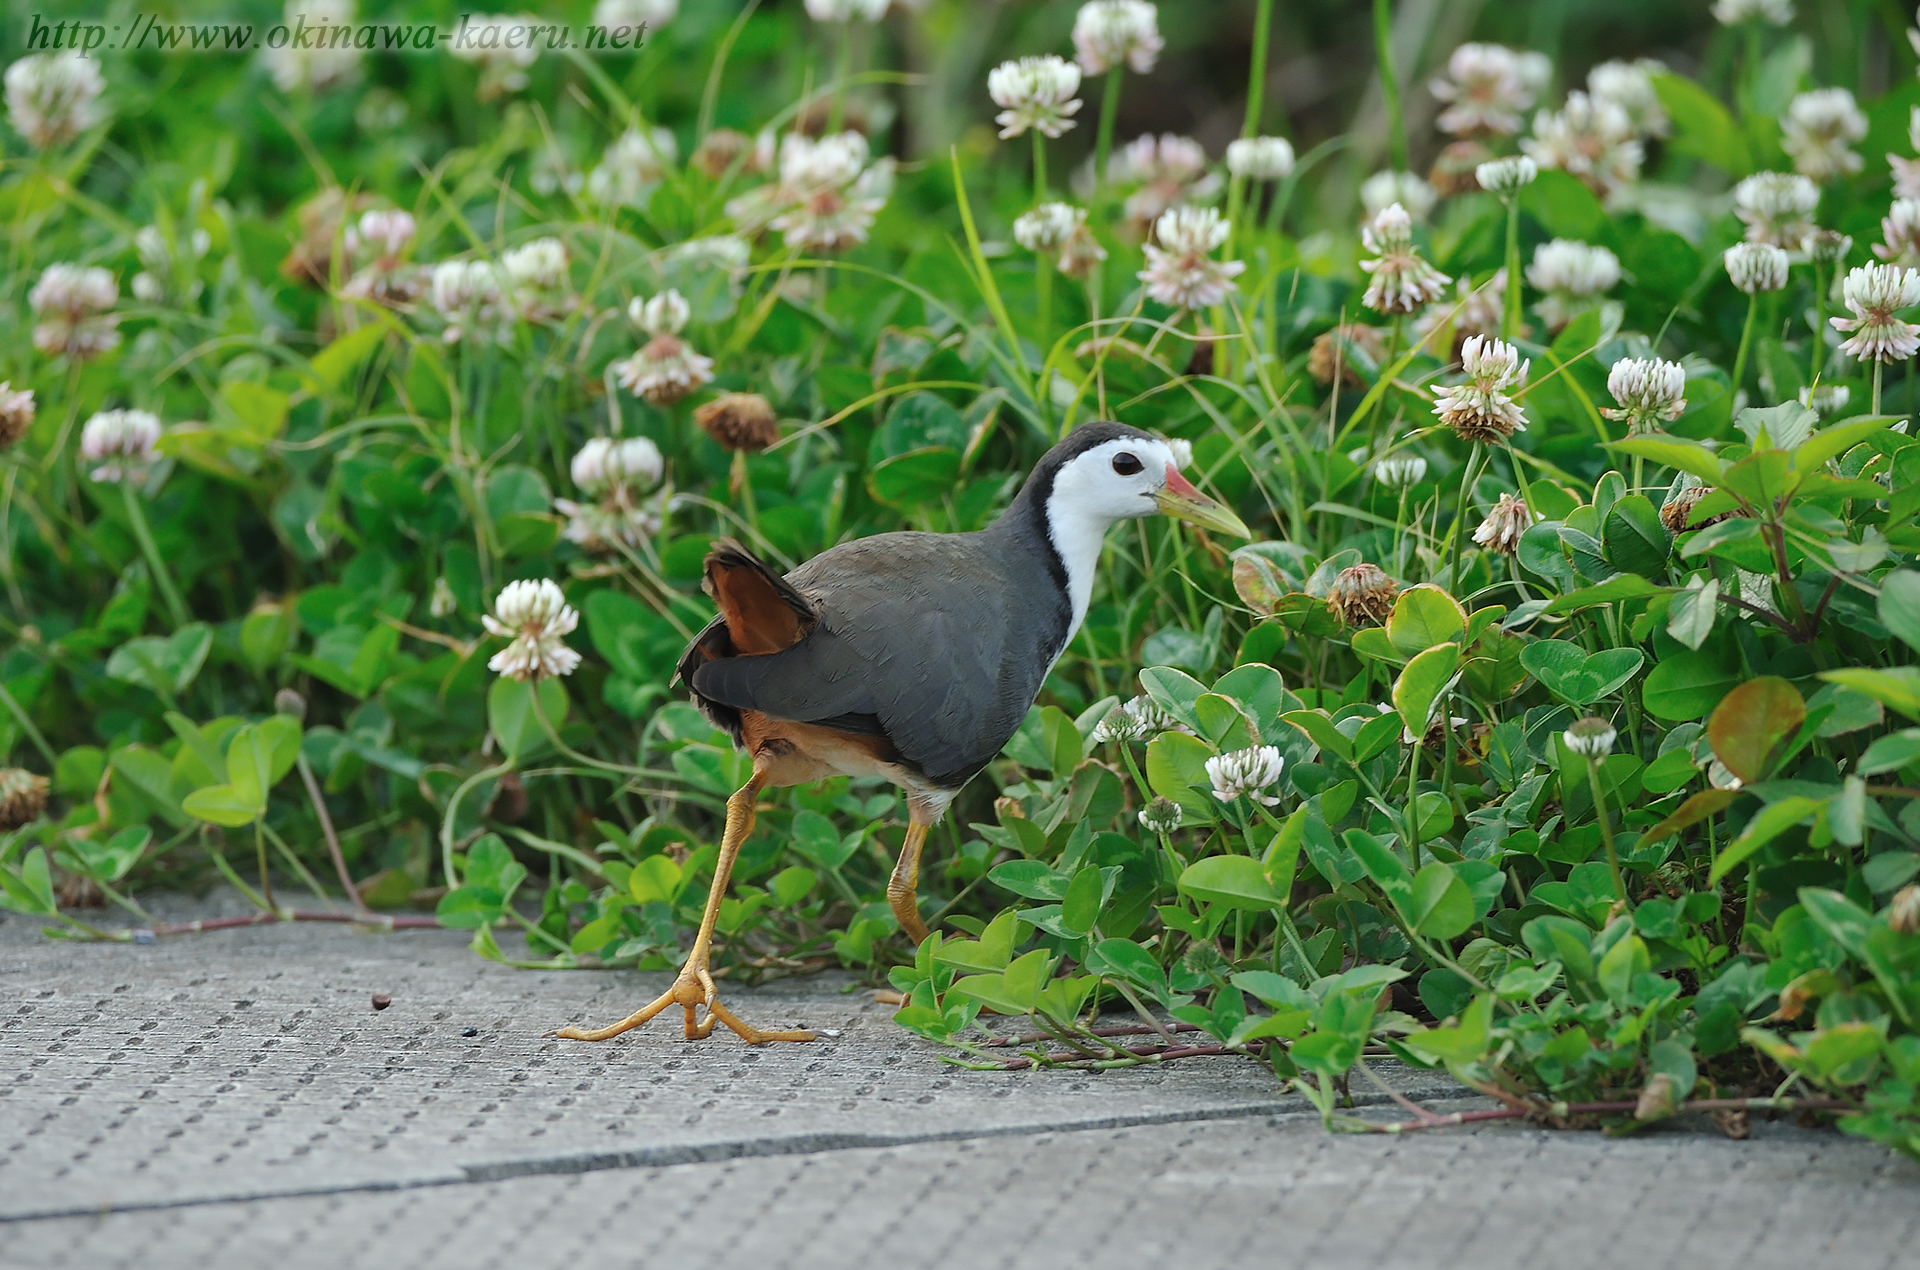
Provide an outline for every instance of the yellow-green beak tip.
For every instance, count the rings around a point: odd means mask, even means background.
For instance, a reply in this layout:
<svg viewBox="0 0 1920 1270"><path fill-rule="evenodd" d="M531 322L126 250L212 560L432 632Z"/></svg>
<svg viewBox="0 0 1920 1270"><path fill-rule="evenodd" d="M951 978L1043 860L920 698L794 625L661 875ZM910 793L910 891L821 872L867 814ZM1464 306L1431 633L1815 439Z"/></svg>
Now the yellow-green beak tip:
<svg viewBox="0 0 1920 1270"><path fill-rule="evenodd" d="M1241 519L1229 508L1206 496L1169 465L1166 485L1153 497L1161 513L1204 529L1245 539L1251 539L1252 534Z"/></svg>

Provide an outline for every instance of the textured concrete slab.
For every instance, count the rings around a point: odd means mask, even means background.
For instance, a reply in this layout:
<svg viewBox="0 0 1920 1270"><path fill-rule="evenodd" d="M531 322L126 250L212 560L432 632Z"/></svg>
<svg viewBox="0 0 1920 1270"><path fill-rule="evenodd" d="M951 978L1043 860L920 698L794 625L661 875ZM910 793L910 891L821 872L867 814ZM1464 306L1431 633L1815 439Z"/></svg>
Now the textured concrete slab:
<svg viewBox="0 0 1920 1270"><path fill-rule="evenodd" d="M725 1036L689 1045L672 1019L601 1047L544 1037L561 1022L612 1019L659 988L660 975L521 973L474 959L455 932L374 934L336 926L267 926L142 946L50 944L24 919L0 921L0 1266L258 1267L633 1264L793 1266L1130 1264L1364 1266L1920 1266L1920 1169L1878 1147L1831 1132L1757 1120L1747 1143L1681 1125L1625 1140L1508 1126L1390 1138L1330 1135L1256 1063L1227 1059L1103 1073L970 1073L950 1067L842 976L790 982L732 996L751 1022L840 1028L833 1041L750 1050ZM1395 1087L1446 1110L1473 1106L1447 1081L1394 1069Z"/></svg>
<svg viewBox="0 0 1920 1270"><path fill-rule="evenodd" d="M1101 1073L971 1073L942 1062L941 1050L892 1026L889 1011L841 975L731 991L727 999L750 1022L835 1029L841 1035L815 1043L748 1048L723 1031L689 1044L674 1017L595 1046L542 1035L566 1021L609 1022L665 988L665 975L520 972L473 957L461 932L371 933L341 926L277 925L165 940L151 946L46 942L26 921L0 925L0 1219L181 1203L807 1152L947 1138L1271 1114L1302 1109L1259 1064L1234 1058ZM1423 1097L1458 1092L1451 1082L1408 1072L1399 1077ZM373 993L393 998L385 1011L371 1009Z"/></svg>
<svg viewBox="0 0 1920 1270"><path fill-rule="evenodd" d="M1866 1144L1789 1126L1763 1126L1751 1143L1673 1133L1612 1142L1595 1135L1492 1129L1398 1139L1329 1136L1308 1118L1137 1127L591 1173L380 1193L355 1192L0 1225L9 1264L57 1267L275 1266L277 1270L329 1270L341 1266L644 1265L758 1267L1181 1265L1339 1268L1672 1267L1688 1269L1843 1266L1855 1270L1916 1265L1915 1169Z"/></svg>

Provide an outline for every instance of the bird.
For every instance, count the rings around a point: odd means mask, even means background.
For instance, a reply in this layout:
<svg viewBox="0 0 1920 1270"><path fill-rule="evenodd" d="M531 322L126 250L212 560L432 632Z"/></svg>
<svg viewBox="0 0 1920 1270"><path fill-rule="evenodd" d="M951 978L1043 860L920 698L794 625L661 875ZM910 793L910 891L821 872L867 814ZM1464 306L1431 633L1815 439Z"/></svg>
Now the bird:
<svg viewBox="0 0 1920 1270"><path fill-rule="evenodd" d="M677 1004L684 1008L687 1039L704 1039L721 1022L750 1044L816 1039L813 1030L762 1031L740 1020L720 1002L709 968L712 936L735 859L754 826L756 801L763 789L812 783L837 775L884 777L905 791L910 823L887 894L902 931L917 945L929 934L918 908L917 885L922 844L964 785L998 754L1025 718L1047 675L1086 617L1106 531L1121 521L1161 513L1225 535L1251 536L1238 516L1184 479L1172 444L1136 427L1100 420L1080 425L1041 458L1003 514L983 530L959 533L893 532L841 543L782 577L733 540L716 539L704 561L705 587L720 613L688 646L677 668L698 708L752 757L751 774L731 798L705 912L689 957L669 990L619 1022L597 1029L563 1027L555 1036L593 1042L619 1035Z"/></svg>

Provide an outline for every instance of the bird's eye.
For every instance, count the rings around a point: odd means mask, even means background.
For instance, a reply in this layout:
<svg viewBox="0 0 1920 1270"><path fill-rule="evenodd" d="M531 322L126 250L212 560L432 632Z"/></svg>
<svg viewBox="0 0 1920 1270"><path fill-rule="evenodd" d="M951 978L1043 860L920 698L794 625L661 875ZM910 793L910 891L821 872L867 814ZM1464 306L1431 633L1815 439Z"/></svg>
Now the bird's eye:
<svg viewBox="0 0 1920 1270"><path fill-rule="evenodd" d="M1137 456L1129 452L1123 452L1116 455L1112 461L1112 468L1118 475L1127 476L1137 474L1144 470L1144 464Z"/></svg>

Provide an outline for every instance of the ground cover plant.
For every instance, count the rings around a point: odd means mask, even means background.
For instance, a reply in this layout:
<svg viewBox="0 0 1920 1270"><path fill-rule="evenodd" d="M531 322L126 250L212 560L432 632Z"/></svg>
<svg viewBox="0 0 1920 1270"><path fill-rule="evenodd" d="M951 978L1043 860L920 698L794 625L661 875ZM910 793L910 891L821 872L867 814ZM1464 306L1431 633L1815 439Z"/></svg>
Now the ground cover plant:
<svg viewBox="0 0 1920 1270"><path fill-rule="evenodd" d="M1795 1108L1920 1157L1920 451L1911 438L1920 279L1920 91L1907 38L1877 6L1730 1L1590 67L1578 31L1527 52L1526 6L1398 14L1382 0L1356 32L1372 68L1331 123L1279 97L1276 48L1348 19L1237 5L900 3L607 0L560 31L648 26L637 51L558 48L520 17L474 18L471 45L429 56L265 45L257 54L24 50L31 28L8 30L0 393L0 903L67 939L172 939L138 896L225 880L257 900L259 916L469 928L478 954L525 967L673 969L701 912L724 804L749 767L669 682L680 648L714 611L697 584L710 541L730 535L781 567L875 531L975 529L1002 508L1035 458L1080 421L1113 417L1185 442L1191 479L1236 507L1258 540L1238 548L1144 521L1114 535L1091 609L1026 724L935 834L923 887L931 939L909 948L883 895L906 809L890 785L842 780L768 794L719 918L716 971L740 979L849 966L900 995L899 1022L975 1066L1108 1066L1242 1053L1314 1098L1331 1125L1370 1055L1447 1069L1518 1117L1625 1129L1700 1108L1738 1135L1751 1109ZM1212 141L1127 129L1147 100L1218 92L1223 46L1248 85ZM300 0L252 19L357 29L349 6ZM274 882L338 898L320 912L285 908ZM981 1029L983 1011L1030 1019L1017 1037Z"/></svg>

